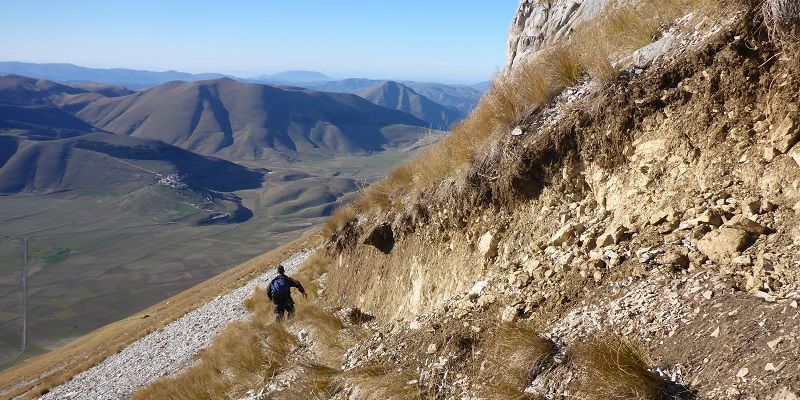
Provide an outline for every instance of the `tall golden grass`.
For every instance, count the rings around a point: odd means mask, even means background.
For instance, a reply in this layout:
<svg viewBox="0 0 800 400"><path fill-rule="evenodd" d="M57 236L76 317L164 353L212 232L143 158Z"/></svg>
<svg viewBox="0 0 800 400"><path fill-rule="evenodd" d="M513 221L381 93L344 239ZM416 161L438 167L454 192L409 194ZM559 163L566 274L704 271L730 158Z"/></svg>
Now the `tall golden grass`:
<svg viewBox="0 0 800 400"><path fill-rule="evenodd" d="M547 371L553 364L553 358L557 352L556 345L550 340L541 336L530 327L518 324L504 326L492 335L492 345L487 349L486 356L491 363L491 367L485 373L485 385L482 391L482 396L488 399L521 399L536 398L525 392L534 377Z"/></svg>
<svg viewBox="0 0 800 400"><path fill-rule="evenodd" d="M593 338L575 349L571 356L581 372L581 393L590 400L660 400L668 394L668 382L650 370L651 361L640 347L629 341L614 335L604 334Z"/></svg>

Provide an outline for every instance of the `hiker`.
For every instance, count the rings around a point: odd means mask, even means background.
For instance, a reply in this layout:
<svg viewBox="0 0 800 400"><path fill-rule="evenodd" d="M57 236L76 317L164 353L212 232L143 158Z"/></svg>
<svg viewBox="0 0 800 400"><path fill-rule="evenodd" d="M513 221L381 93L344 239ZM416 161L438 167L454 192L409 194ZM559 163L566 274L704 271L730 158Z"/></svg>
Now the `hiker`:
<svg viewBox="0 0 800 400"><path fill-rule="evenodd" d="M278 274L270 283L267 289L267 296L275 304L274 313L275 311L277 321L283 321L285 311L288 315L289 320L294 316L294 302L291 296L291 287L297 288L304 297L308 297L302 285L296 280L291 278L285 274L285 269L283 265L279 265L277 269Z"/></svg>

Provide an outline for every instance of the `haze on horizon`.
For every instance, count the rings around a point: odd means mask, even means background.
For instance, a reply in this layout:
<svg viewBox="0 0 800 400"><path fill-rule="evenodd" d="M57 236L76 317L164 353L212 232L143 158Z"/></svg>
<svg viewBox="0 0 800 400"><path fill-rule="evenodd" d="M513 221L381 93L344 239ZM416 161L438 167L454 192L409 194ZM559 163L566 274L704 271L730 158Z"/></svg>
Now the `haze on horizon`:
<svg viewBox="0 0 800 400"><path fill-rule="evenodd" d="M507 37L509 10L516 8L517 0L487 1L427 0L385 1L344 0L340 1L305 0L301 1L251 0L230 2L223 6L210 1L162 1L115 2L88 0L69 2L0 0L0 61L48 62L68 63L97 68L124 68L183 71L192 73L215 72L247 77L289 70L313 70L338 78L355 77L475 82L487 80L506 63L503 44Z"/></svg>

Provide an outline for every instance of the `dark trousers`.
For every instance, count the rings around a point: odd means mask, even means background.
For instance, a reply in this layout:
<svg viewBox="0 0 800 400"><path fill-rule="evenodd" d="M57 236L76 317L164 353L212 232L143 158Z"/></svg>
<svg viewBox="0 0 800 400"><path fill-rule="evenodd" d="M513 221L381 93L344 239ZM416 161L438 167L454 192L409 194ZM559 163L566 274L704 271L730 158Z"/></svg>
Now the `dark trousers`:
<svg viewBox="0 0 800 400"><path fill-rule="evenodd" d="M294 303L291 297L287 296L288 297L277 297L273 298L273 302L275 305L274 311L276 316L276 321L282 321L284 318L284 312L286 313L289 319L293 318L295 311L294 307Z"/></svg>

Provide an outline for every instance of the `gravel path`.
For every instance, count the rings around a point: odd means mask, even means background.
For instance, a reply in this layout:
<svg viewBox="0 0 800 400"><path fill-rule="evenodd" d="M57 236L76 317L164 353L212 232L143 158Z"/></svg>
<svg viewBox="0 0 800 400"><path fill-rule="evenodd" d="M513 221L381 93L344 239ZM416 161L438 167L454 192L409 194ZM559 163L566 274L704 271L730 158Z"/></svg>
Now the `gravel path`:
<svg viewBox="0 0 800 400"><path fill-rule="evenodd" d="M164 376L175 374L191 363L200 350L210 345L215 337L230 323L246 318L248 314L243 305L243 301L250 295L257 286L264 288L275 275L275 269L271 270L255 278L243 286L225 295L219 296L197 309L188 313L179 319L131 344L120 352L111 356L98 365L73 377L69 382L53 389L40 398L57 400L72 399L114 400L128 398L138 389L146 386ZM297 252L282 263L290 274L295 272L314 251Z"/></svg>

